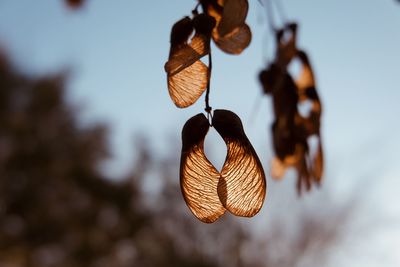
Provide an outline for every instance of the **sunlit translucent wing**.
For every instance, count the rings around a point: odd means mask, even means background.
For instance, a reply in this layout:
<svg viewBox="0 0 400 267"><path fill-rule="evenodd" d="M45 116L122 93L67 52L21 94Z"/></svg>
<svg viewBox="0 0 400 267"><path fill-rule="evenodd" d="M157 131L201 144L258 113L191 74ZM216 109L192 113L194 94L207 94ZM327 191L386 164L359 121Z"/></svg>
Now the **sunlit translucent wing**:
<svg viewBox="0 0 400 267"><path fill-rule="evenodd" d="M202 33L196 33L188 44L188 39L194 28L194 24L191 19L186 17L177 22L173 27L171 33L171 48L168 62L164 66L166 73L167 71L168 89L171 98L176 106L182 108L189 106L196 102L205 90L208 82L209 73L208 72L208 67L199 59L209 53L209 48L210 38Z"/></svg>
<svg viewBox="0 0 400 267"><path fill-rule="evenodd" d="M200 61L196 61L196 62L174 75L168 75L168 88L171 98L177 107L184 108L189 106L196 102L201 95L204 91L207 85L209 75L208 72L208 68L205 64Z"/></svg>
<svg viewBox="0 0 400 267"><path fill-rule="evenodd" d="M206 157L204 153L204 139L209 128L209 124L207 118L202 114L198 114L187 121L182 130L182 141L183 143L181 156L180 177L181 189L185 200L192 213L200 220L206 223L211 223L217 220L220 216L224 214L225 210L218 197L217 188L220 177L219 173Z"/></svg>
<svg viewBox="0 0 400 267"><path fill-rule="evenodd" d="M222 17L219 24L218 23L217 29L219 36L224 37L234 31L234 30L243 26L248 12L248 0L225 0L223 4L223 12Z"/></svg>
<svg viewBox="0 0 400 267"><path fill-rule="evenodd" d="M208 82L209 73L208 72L208 67L199 59L203 56L209 53L209 44L203 35L195 35L190 44L183 47L171 55L170 60L166 63L165 68L167 72L169 93L175 105L181 108L187 107L195 103L205 90Z"/></svg>
<svg viewBox="0 0 400 267"><path fill-rule="evenodd" d="M164 67L166 72L171 75L174 75L179 72L188 67L197 61L202 57L209 53L209 45L205 36L201 35L195 35L192 39L190 45L183 45L171 52L170 58L167 62Z"/></svg>
<svg viewBox="0 0 400 267"><path fill-rule="evenodd" d="M221 201L225 208L235 215L239 216L252 217L261 209L266 195L266 181L264 171L259 159L254 149L245 134L243 128L240 118L232 112L227 110L215 110L213 117L213 125L224 140L227 146L227 155L221 173L221 177L218 186L218 194Z"/></svg>

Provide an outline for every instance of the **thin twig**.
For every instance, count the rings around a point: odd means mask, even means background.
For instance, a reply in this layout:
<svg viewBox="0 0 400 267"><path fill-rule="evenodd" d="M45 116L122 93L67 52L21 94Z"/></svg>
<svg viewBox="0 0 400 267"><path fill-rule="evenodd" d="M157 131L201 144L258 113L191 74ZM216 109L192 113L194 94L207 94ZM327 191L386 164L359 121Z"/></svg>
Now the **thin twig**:
<svg viewBox="0 0 400 267"><path fill-rule="evenodd" d="M206 92L205 99L205 106L206 104L205 110L208 114L208 116L211 116L212 107L209 104L209 97L210 89L211 77L212 67L212 63L211 46L209 51L208 58L209 63L208 70L208 79ZM211 123L210 124L211 126Z"/></svg>

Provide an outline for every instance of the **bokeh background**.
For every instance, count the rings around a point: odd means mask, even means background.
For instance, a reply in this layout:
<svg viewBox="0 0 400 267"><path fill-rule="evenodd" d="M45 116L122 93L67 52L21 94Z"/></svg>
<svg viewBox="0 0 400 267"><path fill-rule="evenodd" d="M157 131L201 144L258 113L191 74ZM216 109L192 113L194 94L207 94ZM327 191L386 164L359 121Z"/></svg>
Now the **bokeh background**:
<svg viewBox="0 0 400 267"><path fill-rule="evenodd" d="M299 45L308 52L316 72L319 92L324 105L322 123L326 170L322 186L299 198L295 191L295 173L290 171L282 182L275 182L268 177L268 195L262 211L253 219L237 218L229 215L212 225L203 224L194 218L184 204L178 185L181 128L187 119L203 110L203 100L184 110L176 108L169 98L163 66L168 57L170 29L174 22L191 12L196 1L120 1L86 0L79 9L69 8L64 1L1 0L0 5L0 266L312 266L400 266L400 193L399 137L400 94L398 81L400 53L400 6L398 2L365 0L324 2L313 0L280 0L286 17L299 23ZM227 55L213 47L213 71L210 100L213 107L233 110L241 117L246 131L268 172L272 151L269 128L272 121L271 99L262 96L256 75L272 57L273 39L268 29L265 5L252 0L247 21L253 32L252 44L239 56ZM206 139L206 152L217 166L222 166L226 148L216 133L211 130Z"/></svg>

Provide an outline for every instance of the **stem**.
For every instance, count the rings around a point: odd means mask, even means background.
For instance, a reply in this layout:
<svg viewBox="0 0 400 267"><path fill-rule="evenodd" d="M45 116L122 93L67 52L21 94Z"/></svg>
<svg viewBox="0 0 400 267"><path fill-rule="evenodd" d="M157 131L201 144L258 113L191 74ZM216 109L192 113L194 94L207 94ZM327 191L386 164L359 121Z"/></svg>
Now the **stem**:
<svg viewBox="0 0 400 267"><path fill-rule="evenodd" d="M210 114L212 109L210 105L209 104L210 83L211 79L212 63L211 48L210 46L210 50L208 56L209 65L208 68L208 80L206 92L205 99L205 106L206 104L205 111L209 114Z"/></svg>

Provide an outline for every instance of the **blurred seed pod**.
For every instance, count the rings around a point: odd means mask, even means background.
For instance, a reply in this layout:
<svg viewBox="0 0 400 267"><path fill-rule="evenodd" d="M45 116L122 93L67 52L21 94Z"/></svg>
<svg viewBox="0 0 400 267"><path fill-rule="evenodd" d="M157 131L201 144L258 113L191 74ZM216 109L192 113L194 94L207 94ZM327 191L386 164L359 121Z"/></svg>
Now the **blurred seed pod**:
<svg viewBox="0 0 400 267"><path fill-rule="evenodd" d="M320 130L320 119L322 111L322 106L316 87L313 69L310 63L307 53L298 49L297 56L301 63L301 72L296 81L297 88L300 102L305 102L307 101L311 103L311 109L308 115L303 117L299 126L303 128L307 139L312 136L316 136L318 143L314 155L310 155L310 174L315 182L319 184L322 178L323 172L323 151Z"/></svg>
<svg viewBox="0 0 400 267"><path fill-rule="evenodd" d="M276 53L274 61L264 70L260 72L259 77L262 87L263 93L272 95L275 119L272 127L272 133L275 156L271 163L271 171L273 179L281 179L287 168L292 167L296 169L298 176L297 187L299 195L303 189L310 190L312 184L320 184L323 172L323 152L320 131L320 119L322 106L316 89L314 73L307 55L304 51L300 50L296 47L297 29L298 27L296 23L291 23L276 32ZM301 66L300 75L294 80L288 70L288 65L295 59L299 59ZM299 113L299 105L307 104L310 106L308 114ZM317 138L317 143L314 149L310 149L310 137Z"/></svg>

